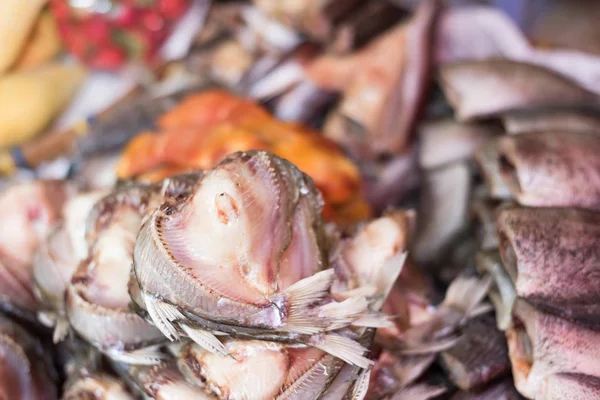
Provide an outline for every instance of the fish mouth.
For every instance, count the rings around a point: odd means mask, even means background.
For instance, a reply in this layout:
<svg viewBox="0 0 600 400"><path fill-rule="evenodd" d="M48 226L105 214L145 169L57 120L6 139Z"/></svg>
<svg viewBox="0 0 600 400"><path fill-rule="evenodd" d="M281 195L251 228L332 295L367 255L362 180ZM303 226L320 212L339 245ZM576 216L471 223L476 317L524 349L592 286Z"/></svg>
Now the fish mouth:
<svg viewBox="0 0 600 400"><path fill-rule="evenodd" d="M523 382L526 382L533 366L534 360L534 352L533 343L528 333L527 333L525 324L517 316L513 315L513 325L506 333L515 381L519 380Z"/></svg>

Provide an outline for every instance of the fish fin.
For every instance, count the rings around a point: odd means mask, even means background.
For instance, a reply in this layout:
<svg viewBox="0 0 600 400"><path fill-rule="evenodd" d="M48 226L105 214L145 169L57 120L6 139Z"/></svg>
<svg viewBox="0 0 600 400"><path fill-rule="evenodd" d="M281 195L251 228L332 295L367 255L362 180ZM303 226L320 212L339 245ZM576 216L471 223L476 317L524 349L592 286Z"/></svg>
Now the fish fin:
<svg viewBox="0 0 600 400"><path fill-rule="evenodd" d="M340 301L342 301L354 297L363 297L367 298L375 296L377 293L377 287L373 285L363 285L354 289L342 292L334 293L334 297Z"/></svg>
<svg viewBox="0 0 600 400"><path fill-rule="evenodd" d="M284 294L288 304L288 316L285 324L282 329L290 332L294 332L302 334L314 334L323 331L323 321L318 320L310 306L326 297L333 282L335 277L333 269L328 269L301 280L295 283L285 290Z"/></svg>
<svg viewBox="0 0 600 400"><path fill-rule="evenodd" d="M400 387L405 387L419 379L423 374L435 361L437 355L435 352L423 355L411 355L399 357L397 362L392 366L393 373L398 380Z"/></svg>
<svg viewBox="0 0 600 400"><path fill-rule="evenodd" d="M160 345L156 345L128 352L125 352L117 350L110 350L106 352L106 355L117 362L122 362L127 364L140 365L154 365L159 363L167 357L164 354L160 352Z"/></svg>
<svg viewBox="0 0 600 400"><path fill-rule="evenodd" d="M367 349L352 339L333 333L330 334L320 335L311 339L309 344L334 356L351 365L354 365L365 369L374 363L363 355L367 350Z"/></svg>
<svg viewBox="0 0 600 400"><path fill-rule="evenodd" d="M383 303L388 296L401 273L406 261L408 254L407 250L402 252L399 252L389 259L385 261L379 272L377 283L382 290L382 293L379 293L381 300L381 304L376 308L379 309L383 304Z"/></svg>
<svg viewBox="0 0 600 400"><path fill-rule="evenodd" d="M426 400L438 397L440 395L446 392L448 389L444 386L432 386L424 383L414 385L401 389L392 396L391 400Z"/></svg>
<svg viewBox="0 0 600 400"><path fill-rule="evenodd" d="M52 338L54 344L61 342L67 335L69 331L70 326L68 321L66 317L62 316L58 316L56 319Z"/></svg>
<svg viewBox="0 0 600 400"><path fill-rule="evenodd" d="M369 386L370 379L371 373L371 368L366 368L368 369L363 369L354 384L350 396L350 400L362 400L366 397Z"/></svg>
<svg viewBox="0 0 600 400"><path fill-rule="evenodd" d="M215 335L208 331L199 329L193 328L188 325L180 324L181 329L196 343L207 351L224 356L230 355L230 352L226 348Z"/></svg>
<svg viewBox="0 0 600 400"><path fill-rule="evenodd" d="M487 275L481 278L474 276L467 276L461 275L454 280L450 285L447 291L443 304L447 306L461 311L466 317L470 314L474 308L478 306L485 297L489 290L493 281L491 276Z"/></svg>
<svg viewBox="0 0 600 400"><path fill-rule="evenodd" d="M336 330L348 326L368 311L368 303L365 297L353 297L339 303L335 302L332 302L319 307L318 317L326 320L326 330Z"/></svg>
<svg viewBox="0 0 600 400"><path fill-rule="evenodd" d="M350 324L353 326L361 327L380 328L392 328L396 326L391 319L395 317L382 313L370 313L361 316Z"/></svg>
<svg viewBox="0 0 600 400"><path fill-rule="evenodd" d="M143 298L146 306L147 311L155 325L163 334L166 337L171 341L177 340L180 336L172 322L173 321L179 319L186 319L175 306L157 300L153 297L147 294L143 294Z"/></svg>
<svg viewBox="0 0 600 400"><path fill-rule="evenodd" d="M494 306L492 304L485 302L487 303L482 303L477 305L471 310L467 316L468 319L472 319L479 316L486 314L494 310Z"/></svg>
<svg viewBox="0 0 600 400"><path fill-rule="evenodd" d="M460 337L451 337L438 340L433 342L412 344L407 348L401 350L402 355L423 355L437 353L447 350L451 348L455 345L459 338Z"/></svg>

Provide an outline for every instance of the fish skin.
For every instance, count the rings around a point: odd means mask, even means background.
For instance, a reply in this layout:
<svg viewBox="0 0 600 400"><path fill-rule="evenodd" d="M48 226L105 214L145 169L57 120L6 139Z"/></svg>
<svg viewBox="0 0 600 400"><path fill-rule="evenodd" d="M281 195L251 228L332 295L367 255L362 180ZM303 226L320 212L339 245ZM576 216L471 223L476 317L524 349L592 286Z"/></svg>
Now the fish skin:
<svg viewBox="0 0 600 400"><path fill-rule="evenodd" d="M494 125L481 123L461 123L449 118L445 119L425 122L419 125L417 129L419 136L419 165L423 168L429 170L442 167L447 164L471 158L475 150L482 144L501 133L500 129Z"/></svg>
<svg viewBox="0 0 600 400"><path fill-rule="evenodd" d="M510 372L510 363L504 334L496 328L494 318L488 314L470 321L462 330L462 335L453 347L440 353L440 361L451 381L461 389L467 391L484 386L493 380Z"/></svg>
<svg viewBox="0 0 600 400"><path fill-rule="evenodd" d="M510 134L518 134L551 131L561 131L585 133L596 134L600 134L600 115L597 113L590 113L585 110L571 109L565 109L561 110L533 110L529 112L518 112L506 114L503 118L503 122L506 132Z"/></svg>
<svg viewBox="0 0 600 400"><path fill-rule="evenodd" d="M505 60L485 60L460 62L444 65L440 69L440 81L447 98L455 110L456 118L460 121L464 121L501 115L511 111L533 109L543 107L549 108L584 105L590 107L598 107L599 99L597 95L579 86L577 82L545 68L521 62Z"/></svg>
<svg viewBox="0 0 600 400"><path fill-rule="evenodd" d="M599 297L595 288L596 277L600 272L600 213L586 210L557 208L512 208L501 211L497 218L497 226L500 243L500 252L505 268L513 277L517 295L542 310L582 324L598 327L598 317L600 313Z"/></svg>
<svg viewBox="0 0 600 400"><path fill-rule="evenodd" d="M597 344L600 340L600 332L582 326L543 312L536 309L523 300L518 299L513 310L513 325L506 332L515 385L518 391L527 398L539 399L540 391L544 390L544 381L555 374L565 372L600 377L600 366L598 362L600 355L600 348ZM523 353L523 340L529 340L527 346L532 349L532 358ZM520 337L526 338L518 340L519 335L527 335Z"/></svg>
<svg viewBox="0 0 600 400"><path fill-rule="evenodd" d="M513 196L521 205L537 207L580 207L600 210L600 160L597 156L600 151L600 136L582 133L562 132L542 132L526 134L505 136L496 140L497 157L494 161L500 170L501 176L508 185Z"/></svg>
<svg viewBox="0 0 600 400"><path fill-rule="evenodd" d="M469 221L469 198L472 182L471 172L466 162L457 162L435 170L426 171L419 201L419 209L417 223L417 233L411 249L413 257L420 264L432 264L439 260L443 255L451 241L467 228Z"/></svg>
<svg viewBox="0 0 600 400"><path fill-rule="evenodd" d="M42 242L59 221L62 208L65 202L76 193L77 187L72 182L52 180L38 180L26 182L14 182L3 188L0 197L0 218L3 222L0 231L0 308L7 312L30 319L35 319L34 313L42 309L42 303L34 296L35 288L33 280L35 258Z"/></svg>
<svg viewBox="0 0 600 400"><path fill-rule="evenodd" d="M565 399L574 400L592 400L600 398L600 378L583 374L571 373L558 373L545 379L537 398L544 400L561 400Z"/></svg>

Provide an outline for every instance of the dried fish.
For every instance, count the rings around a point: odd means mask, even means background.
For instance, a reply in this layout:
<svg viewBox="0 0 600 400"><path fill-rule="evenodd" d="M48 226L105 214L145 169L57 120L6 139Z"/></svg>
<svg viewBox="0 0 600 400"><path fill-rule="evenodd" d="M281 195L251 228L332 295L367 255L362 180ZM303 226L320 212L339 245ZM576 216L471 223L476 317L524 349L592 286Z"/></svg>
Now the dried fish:
<svg viewBox="0 0 600 400"><path fill-rule="evenodd" d="M288 162L270 153L259 151L232 154L204 176L189 194L172 203L166 203L153 213L142 226L134 251L134 270L144 303L139 305L147 311L155 325L172 341L183 333L208 350L227 354L212 332L217 331L243 338L292 342L308 344L339 357L346 362L366 368L371 362L363 356L365 349L345 333L330 332L355 324L380 326L381 321L374 319L360 320L370 314L365 296L352 296L341 302L332 301L330 290L335 278L334 269L327 269L327 244L320 215L321 199L310 179ZM394 268L399 272L401 263Z"/></svg>
<svg viewBox="0 0 600 400"><path fill-rule="evenodd" d="M0 229L0 292L0 308L10 312L35 319L32 314L39 310L40 305L34 295L33 278L34 261L39 245L54 227L59 220L62 207L65 201L75 193L75 187L69 183L58 181L34 181L13 184L4 189L0 198L0 218L2 222Z"/></svg>
<svg viewBox="0 0 600 400"><path fill-rule="evenodd" d="M450 119L438 120L440 121L425 122L418 127L419 133L419 163L422 168L428 170L438 168L454 162L470 159L477 148L499 133L499 129L492 125L477 123L460 123Z"/></svg>
<svg viewBox="0 0 600 400"><path fill-rule="evenodd" d="M569 319L597 326L600 309L596 291L590 288L594 281L591 277L598 273L598 255L597 245L600 234L600 213L585 210L556 208L514 208L501 211L498 217L497 222L500 245L500 252L504 265L514 279L516 294L541 309Z"/></svg>
<svg viewBox="0 0 600 400"><path fill-rule="evenodd" d="M159 343L164 340L161 332L129 309L130 298L128 290L132 254L136 236L145 213L153 209L153 203L162 204L163 194L160 187L152 188L137 184L130 184L99 200L88 215L85 236L89 247L87 257L78 266L67 289L66 298L67 313L71 325L81 336L111 357L134 363L154 363L158 357L153 351L141 348Z"/></svg>
<svg viewBox="0 0 600 400"><path fill-rule="evenodd" d="M466 61L505 59L532 64L551 70L571 78L584 88L596 93L600 91L600 81L597 73L600 59L598 55L577 50L577 45L570 48L558 48L535 47L530 44L527 37L507 14L496 6L500 5L495 1L488 1L489 5L483 6L469 4L461 7L447 7L441 16L437 31L436 45L433 50L438 64L452 63ZM531 15L539 16L540 20L544 18L541 12L532 11ZM540 1L535 4L550 3L554 1ZM514 10L516 5L508 5ZM527 5L534 4L530 1Z"/></svg>
<svg viewBox="0 0 600 400"><path fill-rule="evenodd" d="M525 63L506 60L487 60L483 61L462 62L441 66L440 79L443 91L455 110L456 119L463 121L500 115L512 111L544 108L567 107L598 107L599 100L598 95L583 88L576 82L566 77L545 68Z"/></svg>
<svg viewBox="0 0 600 400"><path fill-rule="evenodd" d="M337 82L344 95L342 101L325 125L325 133L344 147L355 153L362 158L371 159L380 154L400 154L409 146L413 128L420 110L429 82L430 59L427 49L432 38L431 32L438 8L435 0L422 2L412 19L407 24L400 24L383 34L359 52L346 57L325 59L314 63L309 74L315 82ZM347 127L349 121L360 126L365 135L357 135L355 131ZM333 77L340 74L343 78ZM399 47L403 51L396 51Z"/></svg>
<svg viewBox="0 0 600 400"><path fill-rule="evenodd" d="M537 310L522 300L517 300L514 306L512 327L506 332L515 385L521 394L529 398L540 398L546 379L552 380L553 375L559 373L582 374L598 377L600 373L600 367L597 361L599 356L597 342L600 338L598 331L592 330L565 320Z"/></svg>
<svg viewBox="0 0 600 400"><path fill-rule="evenodd" d="M4 399L45 400L53 400L58 398L56 384L57 377L49 355L44 350L41 343L33 337L22 327L4 316L0 316L0 371L0 397Z"/></svg>
<svg viewBox="0 0 600 400"><path fill-rule="evenodd" d="M37 296L43 304L41 317L55 327L54 339L55 343L65 337L68 330L68 323L66 319L64 297L66 289L80 261L87 257L88 250L85 235L86 220L89 213L96 202L107 194L103 191L81 193L67 201L62 210L62 221L40 244L34 264L33 277Z"/></svg>
<svg viewBox="0 0 600 400"><path fill-rule="evenodd" d="M600 136L574 133L545 132L502 137L496 143L499 158L491 162L497 163L502 177L509 187L514 197L520 204L530 206L567 206L599 209L600 189L600 166L597 155L600 150Z"/></svg>
<svg viewBox="0 0 600 400"><path fill-rule="evenodd" d="M486 385L495 379L510 372L510 363L504 334L495 328L494 317L486 315L472 320L462 329L462 335L451 349L443 351L440 355L440 361L447 373L450 380L461 389L466 391L481 387Z"/></svg>
<svg viewBox="0 0 600 400"><path fill-rule="evenodd" d="M449 286L443 302L437 308L430 318L412 327L405 332L402 339L404 343L403 354L425 354L436 353L450 348L456 344L457 338L457 330L469 320L490 310L489 305L482 303L493 281L488 277L480 278L465 273L458 276Z"/></svg>
<svg viewBox="0 0 600 400"><path fill-rule="evenodd" d="M400 266L404 265L405 251L414 231L415 221L415 214L413 210L398 210L389 212L385 215L366 224L351 237L342 241L333 262L338 280L334 289L337 292L341 292L364 289L373 284L371 296L378 297L378 304L374 307L380 309L401 272Z"/></svg>
<svg viewBox="0 0 600 400"><path fill-rule="evenodd" d="M419 218L417 222L418 227L412 254L417 262L423 264L431 264L439 261L453 239L467 228L470 220L469 211L469 195L471 188L471 173L469 167L463 162L457 162L439 169L425 172L424 180L419 202Z"/></svg>

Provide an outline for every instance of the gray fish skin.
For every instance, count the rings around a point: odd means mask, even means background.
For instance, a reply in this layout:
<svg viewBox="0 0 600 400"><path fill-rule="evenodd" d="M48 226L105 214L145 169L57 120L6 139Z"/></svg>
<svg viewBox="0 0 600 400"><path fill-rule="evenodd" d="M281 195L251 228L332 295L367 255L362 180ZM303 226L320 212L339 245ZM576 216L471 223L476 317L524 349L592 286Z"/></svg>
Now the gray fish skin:
<svg viewBox="0 0 600 400"><path fill-rule="evenodd" d="M600 332L543 312L536 309L523 300L517 300L513 312L513 325L506 332L515 385L518 391L527 398L538 399L543 399L544 381L559 373L567 373L590 375L600 378L600 345Z"/></svg>
<svg viewBox="0 0 600 400"><path fill-rule="evenodd" d="M560 373L549 377L544 381L543 386L538 395L538 399L549 400L561 400L565 399L574 400L594 400L600 398L600 378L583 374L569 373Z"/></svg>
<svg viewBox="0 0 600 400"><path fill-rule="evenodd" d="M538 110L523 113L519 112L506 114L503 118L503 122L506 132L510 134L517 134L550 131L561 131L600 134L600 115L595 113L589 113L573 109L566 109L564 110Z"/></svg>
<svg viewBox="0 0 600 400"><path fill-rule="evenodd" d="M418 128L420 142L419 153L419 163L421 167L428 170L444 166L446 164L471 158L475 150L481 145L498 134L500 129L492 125L477 123L461 123L449 118L437 121L432 121L421 124Z"/></svg>
<svg viewBox="0 0 600 400"><path fill-rule="evenodd" d="M496 328L494 319L490 314L470 321L464 329L461 337L452 348L441 353L440 362L448 374L450 380L462 390L469 390L485 385L498 377L508 373L510 369L510 362L508 356L508 350L503 333Z"/></svg>
<svg viewBox="0 0 600 400"><path fill-rule="evenodd" d="M465 162L457 162L440 169L426 172L420 197L419 211L417 221L417 233L412 251L412 255L419 264L427 264L436 262L442 256L448 245L457 235L467 227L469 220L469 197L471 186L471 172Z"/></svg>
<svg viewBox="0 0 600 400"><path fill-rule="evenodd" d="M500 253L505 267L514 280L517 295L543 310L580 323L598 326L600 311L600 297L596 288L597 282L595 278L600 272L600 213L585 210L554 208L514 208L500 211L497 220L497 226L500 243Z"/></svg>
<svg viewBox="0 0 600 400"><path fill-rule="evenodd" d="M581 87L573 80L544 68L520 62L505 60L488 60L482 61L460 62L441 66L440 79L443 91L456 112L456 118L461 121L494 116L518 109L533 109L543 107L574 106L585 104L590 106L598 103L598 97L593 93L588 91Z"/></svg>
<svg viewBox="0 0 600 400"><path fill-rule="evenodd" d="M539 133L505 136L494 142L497 150L496 158L489 161L496 164L504 181L508 185L513 196L520 205L544 207L574 207L600 209L600 140L600 136L580 133L556 132Z"/></svg>
<svg viewBox="0 0 600 400"><path fill-rule="evenodd" d="M519 400L524 399L517 391L511 378L506 378L493 383L479 391L468 392L462 391L455 394L449 400Z"/></svg>

